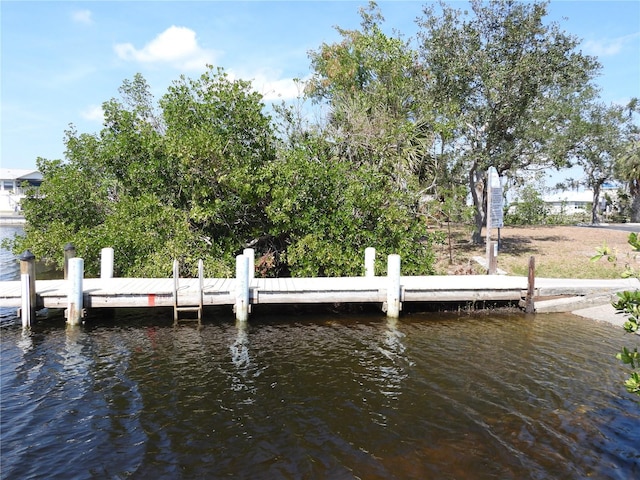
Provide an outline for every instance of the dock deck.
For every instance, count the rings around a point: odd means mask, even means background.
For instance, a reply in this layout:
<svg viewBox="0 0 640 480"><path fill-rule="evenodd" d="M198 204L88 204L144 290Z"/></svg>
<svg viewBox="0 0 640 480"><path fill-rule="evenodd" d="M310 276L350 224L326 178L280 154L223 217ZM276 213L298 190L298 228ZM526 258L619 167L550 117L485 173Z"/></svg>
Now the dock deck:
<svg viewBox="0 0 640 480"><path fill-rule="evenodd" d="M249 299L251 305L277 304L384 303L387 299L388 277L321 277L317 278L258 278L250 280ZM473 275L469 276L400 276L400 301L404 303L413 302L440 302L519 301L527 294L527 277L495 275ZM161 307L173 307L173 278L90 278L83 281L84 308ZM640 288L640 282L636 279L623 279L601 280L535 278L535 297L606 295L621 291ZM65 280L36 280L37 306L62 310L68 306L69 283ZM234 306L236 281L232 278L204 278L203 306ZM0 307L21 307L21 281L0 282ZM200 293L198 279L181 278L177 298L181 304L197 304Z"/></svg>

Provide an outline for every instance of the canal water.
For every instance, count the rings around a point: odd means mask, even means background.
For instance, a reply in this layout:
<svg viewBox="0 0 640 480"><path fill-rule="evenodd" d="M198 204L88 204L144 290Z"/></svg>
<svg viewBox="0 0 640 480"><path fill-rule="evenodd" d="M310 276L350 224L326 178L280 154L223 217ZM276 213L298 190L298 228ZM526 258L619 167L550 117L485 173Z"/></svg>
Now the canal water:
<svg viewBox="0 0 640 480"><path fill-rule="evenodd" d="M400 320L388 320L381 314L265 314L252 316L247 324L236 324L231 311L207 310L202 328L187 324L172 327L172 312L118 311L113 318L93 318L81 327L69 328L59 316L42 321L30 331L21 330L19 319L6 314L0 329L1 479L62 478L211 479L222 478L273 479L640 479L640 404L621 385L629 372L613 357L622 345L637 346L639 337L624 334L622 328L565 314L527 316L517 313L403 314Z"/></svg>

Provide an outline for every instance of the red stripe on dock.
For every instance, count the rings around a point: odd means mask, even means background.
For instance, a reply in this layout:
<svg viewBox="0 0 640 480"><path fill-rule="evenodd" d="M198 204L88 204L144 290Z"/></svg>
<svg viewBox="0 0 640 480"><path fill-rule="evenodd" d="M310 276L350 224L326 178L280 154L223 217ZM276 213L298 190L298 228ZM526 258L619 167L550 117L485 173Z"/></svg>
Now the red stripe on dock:
<svg viewBox="0 0 640 480"><path fill-rule="evenodd" d="M153 307L155 306L155 294L148 294L148 306Z"/></svg>

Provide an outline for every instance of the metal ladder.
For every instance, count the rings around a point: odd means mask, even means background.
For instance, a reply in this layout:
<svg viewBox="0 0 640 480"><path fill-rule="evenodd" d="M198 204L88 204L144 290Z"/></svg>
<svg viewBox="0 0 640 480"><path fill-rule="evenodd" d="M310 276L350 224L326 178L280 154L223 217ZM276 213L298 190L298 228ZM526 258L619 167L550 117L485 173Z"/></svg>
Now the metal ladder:
<svg viewBox="0 0 640 480"><path fill-rule="evenodd" d="M174 260L173 265L173 271L174 287L173 291L174 309L174 327L178 324L181 311L182 312L197 312L197 318L182 318L186 321L197 321L199 326L201 325L203 305L204 273L203 261L199 259L198 268L199 290L199 305L190 305L180 306L178 301L179 279L179 264L178 260Z"/></svg>

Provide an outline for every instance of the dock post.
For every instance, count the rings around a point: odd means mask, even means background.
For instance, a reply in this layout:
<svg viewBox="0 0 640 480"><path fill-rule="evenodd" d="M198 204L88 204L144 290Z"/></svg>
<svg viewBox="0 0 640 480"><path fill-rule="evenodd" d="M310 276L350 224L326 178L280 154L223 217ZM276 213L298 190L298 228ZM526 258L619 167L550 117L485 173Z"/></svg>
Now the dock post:
<svg viewBox="0 0 640 480"><path fill-rule="evenodd" d="M249 258L243 254L236 257L236 278L235 301L234 309L237 321L247 321L249 312Z"/></svg>
<svg viewBox="0 0 640 480"><path fill-rule="evenodd" d="M534 301L535 291L535 257L531 256L529 260L528 283L528 287L525 302L525 313L535 313L535 305Z"/></svg>
<svg viewBox="0 0 640 480"><path fill-rule="evenodd" d="M21 316L23 329L30 328L32 325L34 318L29 289L30 279L30 274L21 274L21 288L22 298L20 314Z"/></svg>
<svg viewBox="0 0 640 480"><path fill-rule="evenodd" d="M365 250L365 277L375 277L375 261L376 249L373 247L367 247Z"/></svg>
<svg viewBox="0 0 640 480"><path fill-rule="evenodd" d="M248 267L249 277L248 275L249 281L249 286L255 275L255 253L254 249L250 248L246 248L243 252L243 256L244 254L248 259L249 260Z"/></svg>
<svg viewBox="0 0 640 480"><path fill-rule="evenodd" d="M490 249L488 250L489 254L488 273L490 275L495 275L497 271L497 266L498 246L498 242L492 241L490 243Z"/></svg>
<svg viewBox="0 0 640 480"><path fill-rule="evenodd" d="M68 324L73 325L79 325L84 314L83 297L83 288L84 260L81 258L71 258L69 261L69 283L68 298L66 314Z"/></svg>
<svg viewBox="0 0 640 480"><path fill-rule="evenodd" d="M392 254L388 256L387 281L387 300L386 304L387 310L387 317L392 318L398 318L401 309L400 294L400 279L401 263L400 256L396 254Z"/></svg>
<svg viewBox="0 0 640 480"><path fill-rule="evenodd" d="M114 262L114 248L109 247L101 249L101 271L100 278L105 279L109 278L113 278Z"/></svg>
<svg viewBox="0 0 640 480"><path fill-rule="evenodd" d="M76 249L72 243L67 243L64 247L64 264L63 277L65 280L68 279L68 263L70 259L76 257Z"/></svg>
<svg viewBox="0 0 640 480"><path fill-rule="evenodd" d="M22 284L22 305L21 314L23 327L30 327L36 319L36 295L35 282L36 278L35 267L35 255L27 249L20 257L20 268Z"/></svg>

